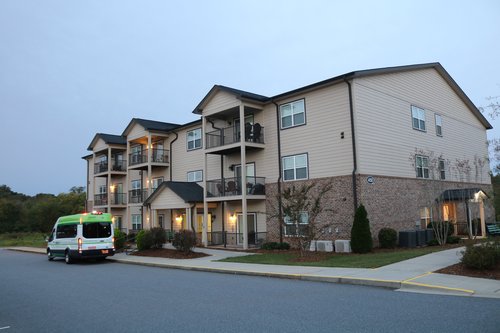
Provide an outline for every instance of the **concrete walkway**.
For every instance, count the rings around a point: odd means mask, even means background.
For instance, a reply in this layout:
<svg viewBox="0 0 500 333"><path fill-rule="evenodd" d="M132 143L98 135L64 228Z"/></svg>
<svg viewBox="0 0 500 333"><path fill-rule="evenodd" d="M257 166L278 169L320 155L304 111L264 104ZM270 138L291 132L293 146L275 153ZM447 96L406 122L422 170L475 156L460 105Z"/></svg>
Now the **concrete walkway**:
<svg viewBox="0 0 500 333"><path fill-rule="evenodd" d="M458 263L461 256L459 252L465 248L457 248L429 254L408 260L374 269L348 268L335 268L300 266L270 265L220 262L216 260L232 257L248 255L250 253L202 248L196 248L195 251L209 254L209 256L195 259L175 259L135 256L119 253L107 259L120 263L179 269L204 271L231 274L250 275L340 283L391 288L400 291L444 294L496 298L500 298L500 281L494 280L433 273L433 271ZM45 249L22 247L12 247L8 249L14 250L41 253L45 253Z"/></svg>

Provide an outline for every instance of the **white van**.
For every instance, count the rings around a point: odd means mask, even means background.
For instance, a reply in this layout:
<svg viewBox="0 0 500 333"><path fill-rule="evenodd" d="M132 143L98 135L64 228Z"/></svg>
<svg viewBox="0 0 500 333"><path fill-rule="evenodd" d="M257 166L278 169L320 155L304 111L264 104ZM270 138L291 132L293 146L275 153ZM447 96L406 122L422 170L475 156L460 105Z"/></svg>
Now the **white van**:
<svg viewBox="0 0 500 333"><path fill-rule="evenodd" d="M114 244L114 227L111 214L96 212L90 213L78 214L60 217L55 224L51 233L48 239L47 250L47 255L49 262L56 257L63 257L68 265L76 259L94 258L101 259L114 255L115 251Z"/></svg>

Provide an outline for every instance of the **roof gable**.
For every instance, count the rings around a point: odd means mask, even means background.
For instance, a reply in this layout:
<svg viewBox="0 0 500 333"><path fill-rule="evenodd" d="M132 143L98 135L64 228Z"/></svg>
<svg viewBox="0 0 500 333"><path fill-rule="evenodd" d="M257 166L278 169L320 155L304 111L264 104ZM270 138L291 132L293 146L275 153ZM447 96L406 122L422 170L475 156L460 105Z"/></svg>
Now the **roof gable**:
<svg viewBox="0 0 500 333"><path fill-rule="evenodd" d="M118 135L109 134L101 133L97 133L92 140L87 150L92 151L99 139L101 139L107 144L112 145L110 144L117 145L126 145L126 137Z"/></svg>
<svg viewBox="0 0 500 333"><path fill-rule="evenodd" d="M249 92L241 90L220 85L214 85L211 89L193 111L193 113L197 114L201 114L203 109L210 101L219 91L223 91L231 94L235 96L239 99L248 100L261 103L265 103L271 100L269 97Z"/></svg>
<svg viewBox="0 0 500 333"><path fill-rule="evenodd" d="M185 182L167 181L161 183L155 191L145 200L144 204L145 206L151 204L165 189L169 189L185 202L188 203L203 202L203 188L195 182Z"/></svg>
<svg viewBox="0 0 500 333"><path fill-rule="evenodd" d="M182 125L177 124L157 121L138 118L133 118L127 126L121 135L126 137L134 125L138 124L143 127L147 131L151 131L168 132L174 130Z"/></svg>

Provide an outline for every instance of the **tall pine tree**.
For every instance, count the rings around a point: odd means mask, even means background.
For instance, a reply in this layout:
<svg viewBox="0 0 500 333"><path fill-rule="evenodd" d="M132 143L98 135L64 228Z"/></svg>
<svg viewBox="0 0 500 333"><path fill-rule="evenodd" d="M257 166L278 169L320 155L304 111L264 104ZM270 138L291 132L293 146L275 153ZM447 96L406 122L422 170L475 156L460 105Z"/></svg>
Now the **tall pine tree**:
<svg viewBox="0 0 500 333"><path fill-rule="evenodd" d="M367 217L367 213L365 207L361 204L357 209L355 213L353 224L351 231L351 247L353 252L358 253L366 253L371 252L373 246L373 242L368 218Z"/></svg>

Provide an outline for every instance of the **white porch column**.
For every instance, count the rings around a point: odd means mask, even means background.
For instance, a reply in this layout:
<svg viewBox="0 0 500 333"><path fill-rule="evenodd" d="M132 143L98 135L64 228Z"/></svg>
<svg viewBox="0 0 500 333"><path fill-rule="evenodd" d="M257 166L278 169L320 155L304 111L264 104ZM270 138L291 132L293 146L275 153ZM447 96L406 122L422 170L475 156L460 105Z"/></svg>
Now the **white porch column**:
<svg viewBox="0 0 500 333"><path fill-rule="evenodd" d="M186 209L185 207L186 220L185 218L184 229L187 230L192 230L190 229L191 219L191 210L188 206Z"/></svg>
<svg viewBox="0 0 500 333"><path fill-rule="evenodd" d="M114 191L111 191L112 184L111 181L111 171L110 173L111 167L111 147L108 147L107 161L108 165L107 180L106 188L107 186L107 207L108 213L111 213L111 202L112 196Z"/></svg>
<svg viewBox="0 0 500 333"><path fill-rule="evenodd" d="M240 182L242 197L242 230L239 231L243 233L243 249L248 249L248 235L247 212L247 202L246 173L246 157L245 124L244 106L241 102L239 107L240 127L240 136L241 158L241 163L240 161L241 169L241 178Z"/></svg>
<svg viewBox="0 0 500 333"><path fill-rule="evenodd" d="M204 154L203 177L203 210L202 233L202 242L203 246L208 247L208 228L207 224L208 220L208 203L206 199L207 185L207 154ZM205 137L206 129L206 122L205 117L202 117L202 142L205 142L203 146L206 150L206 143Z"/></svg>
<svg viewBox="0 0 500 333"><path fill-rule="evenodd" d="M148 133L148 140L147 147L148 151L147 156L147 161L148 165L146 181L147 183L147 191L146 198L143 198L144 201L152 192L152 166L151 166L153 154L152 156L152 142L151 133Z"/></svg>
<svg viewBox="0 0 500 333"><path fill-rule="evenodd" d="M480 219L481 227L481 233L483 237L486 237L485 217L484 208L484 203L482 199L480 199L479 204Z"/></svg>

